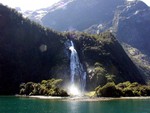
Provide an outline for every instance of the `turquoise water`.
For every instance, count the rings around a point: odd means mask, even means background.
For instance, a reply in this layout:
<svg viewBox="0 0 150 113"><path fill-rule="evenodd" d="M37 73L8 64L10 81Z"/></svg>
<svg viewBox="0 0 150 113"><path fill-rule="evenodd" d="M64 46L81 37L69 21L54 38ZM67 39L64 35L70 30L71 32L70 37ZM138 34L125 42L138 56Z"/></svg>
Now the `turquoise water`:
<svg viewBox="0 0 150 113"><path fill-rule="evenodd" d="M112 100L108 101L90 102L86 102L70 101L52 100L44 100L27 98L13 97L0 97L0 113L150 113L150 99L132 100Z"/></svg>

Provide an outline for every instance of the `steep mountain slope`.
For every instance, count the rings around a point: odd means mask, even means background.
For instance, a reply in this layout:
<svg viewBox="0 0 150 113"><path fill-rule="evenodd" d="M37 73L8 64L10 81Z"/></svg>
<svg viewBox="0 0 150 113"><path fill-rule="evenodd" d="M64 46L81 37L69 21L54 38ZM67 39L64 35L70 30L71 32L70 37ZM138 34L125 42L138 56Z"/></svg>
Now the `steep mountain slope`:
<svg viewBox="0 0 150 113"><path fill-rule="evenodd" d="M150 80L150 58L146 55L142 53L142 52L137 49L132 47L132 46L129 45L124 43L123 46L125 50L134 63L136 64L141 71L141 72L145 72L144 73L148 79L149 80ZM149 81L147 82L149 83Z"/></svg>
<svg viewBox="0 0 150 113"><path fill-rule="evenodd" d="M98 33L99 32L107 30L111 30L118 38L121 42L127 43L131 47L127 46L124 46L124 47L128 54L143 73L149 78L150 76L149 71L150 73L150 59L149 61L150 55L150 33L149 34L150 29L149 24L150 26L150 19L149 21L150 15L150 9L147 5L142 2L138 1L134 2L130 2L118 8L114 17L114 19L112 23L112 27L108 26L110 25L105 25L105 27L100 27L103 29L98 28L97 30L88 29L87 31ZM134 56L133 54L132 50L135 50ZM142 52L139 52L140 51ZM144 54L146 55L143 55Z"/></svg>
<svg viewBox="0 0 150 113"><path fill-rule="evenodd" d="M23 19L22 16L15 11L11 9L9 9L1 5L0 6L0 81L1 79L0 86L1 94L5 93L8 94L16 92L18 88L17 86L22 82L34 81L38 81L42 79L49 79L51 76L51 68L53 68L56 64L63 63L61 56L62 58L63 56L62 52L64 46L61 42L62 36L48 29L46 29L26 19Z"/></svg>
<svg viewBox="0 0 150 113"><path fill-rule="evenodd" d="M102 24L94 25L89 28L85 30L85 32L92 33L96 34L108 30L115 34L115 35L118 39L120 42L127 43L127 45L130 45L130 47L128 46L122 46L129 52L127 52L130 57L140 69L149 78L150 74L149 75L150 69L150 60L148 60L150 57L150 35L149 31L150 31L150 8L144 3L140 1L135 1L133 2L128 2L125 4L121 6L118 6L115 12L115 14L114 19L110 22L106 24ZM134 48L135 52L136 50L136 55L133 55L131 51L130 53L131 48ZM143 60L140 56L142 55L142 57L144 53L146 57L143 62ZM137 52L137 51L141 51L142 52Z"/></svg>
<svg viewBox="0 0 150 113"><path fill-rule="evenodd" d="M72 30L82 31L85 30L85 32L92 33L98 33L103 32L107 30L109 30L114 33L119 40L120 41L128 44L138 49L145 54L149 56L150 56L149 38L150 36L149 30L150 20L149 21L150 15L150 9L144 2L137 0L128 2L125 0L116 0L118 1L112 0L107 1L105 0L73 0L62 0L53 6L49 8L46 8L46 12L43 17L42 15L41 17L39 21L45 26L61 31ZM36 16L29 16L29 18L36 20ZM37 14L42 14L37 11L31 14L32 15ZM40 9L40 12L45 10Z"/></svg>
<svg viewBox="0 0 150 113"><path fill-rule="evenodd" d="M128 44L138 49L145 54L149 56L150 56L150 38L149 40L150 35L149 31L150 29L149 24L150 26L150 19L149 21L150 15L150 9L144 2L138 1L134 1L132 2L126 2L124 5L118 6L115 12L114 19L110 22L106 24L100 24L92 26L89 28L85 30L85 32L92 33L97 33L109 30L114 33L120 42L123 42Z"/></svg>
<svg viewBox="0 0 150 113"><path fill-rule="evenodd" d="M117 6L123 4L124 2L124 0L117 0L117 2L114 1L116 0L108 0L110 1L104 0L69 0L72 2L68 2L68 0L62 0L61 2L66 5L58 6L62 8L58 8L53 11L51 11L46 15L42 18L43 25L60 31L73 30L83 30L89 27L94 24L103 23L108 22L112 20L114 16L114 12Z"/></svg>
<svg viewBox="0 0 150 113"><path fill-rule="evenodd" d="M138 1L136 2L129 2L128 4L117 9L116 15L114 19L114 23L113 28L116 35L120 41L127 43L132 46L138 49L144 53L145 54L149 56L150 56L150 32L149 34L150 29L149 24L150 26L150 8L145 4L142 2Z"/></svg>
<svg viewBox="0 0 150 113"><path fill-rule="evenodd" d="M63 9L67 6L66 5L73 1L74 0L61 0L60 2L56 3L53 5L49 7L40 9L33 11L32 11L28 10L30 11L20 12L23 13L23 16L29 18L29 19L39 23L43 25L43 23L42 18L47 15L47 14L52 12L56 10Z"/></svg>
<svg viewBox="0 0 150 113"><path fill-rule="evenodd" d="M87 85L86 89L92 89L99 85L104 85L108 80L112 80L116 82L116 83L129 80L130 82L136 81L140 83L145 83L145 82L141 74L133 63L126 54L121 46L115 38L111 33L106 33L98 35L91 35L80 33L70 33L62 34L45 28L27 19L25 19L19 14L16 11L0 5L0 81L0 94L14 94L18 91L20 83L29 81L38 82L44 79L55 78L62 78L66 82L70 81L70 66L69 68L70 60L70 51L66 46L66 42L72 40L79 55L79 59L84 66L84 68L87 72Z"/></svg>
<svg viewBox="0 0 150 113"><path fill-rule="evenodd" d="M105 84L105 80L110 81L120 82L128 80L134 82L132 81L137 81L141 82L140 78L142 79L143 77L142 75L141 78L137 72L138 70L137 68L130 59L124 51L122 47L111 33L107 32L99 35L85 35L83 34L76 39L80 40L76 42L76 48L79 50L81 61L85 61L84 62L87 68L87 72L89 77L87 80L88 82L87 87L90 89L92 89L98 85L103 85Z"/></svg>

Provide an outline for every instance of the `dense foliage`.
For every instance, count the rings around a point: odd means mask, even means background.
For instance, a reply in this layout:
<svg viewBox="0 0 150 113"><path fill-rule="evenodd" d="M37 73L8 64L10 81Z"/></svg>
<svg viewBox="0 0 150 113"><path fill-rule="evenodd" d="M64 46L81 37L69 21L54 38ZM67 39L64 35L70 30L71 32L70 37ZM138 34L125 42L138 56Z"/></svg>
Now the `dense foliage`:
<svg viewBox="0 0 150 113"><path fill-rule="evenodd" d="M51 79L49 80L42 80L41 83L36 83L32 82L22 83L20 86L20 93L18 94L25 95L38 95L53 96L61 96L65 97L63 96L68 96L67 92L59 87L61 87L62 80L60 79Z"/></svg>
<svg viewBox="0 0 150 113"><path fill-rule="evenodd" d="M115 84L114 82L109 82L105 85L102 87L98 86L95 90L97 96L100 97L122 97L120 96L126 97L141 96L150 96L150 86L143 85L139 84L136 82L132 83L128 81L126 82L120 83L116 85Z"/></svg>

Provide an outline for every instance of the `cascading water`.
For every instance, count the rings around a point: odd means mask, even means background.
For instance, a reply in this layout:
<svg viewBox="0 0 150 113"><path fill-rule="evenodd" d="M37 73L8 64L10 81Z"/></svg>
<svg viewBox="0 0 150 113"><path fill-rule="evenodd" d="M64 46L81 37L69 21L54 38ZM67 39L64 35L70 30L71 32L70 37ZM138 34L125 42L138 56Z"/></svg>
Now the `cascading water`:
<svg viewBox="0 0 150 113"><path fill-rule="evenodd" d="M75 86L78 87L79 91L82 93L83 93L86 85L86 72L84 70L82 65L79 60L78 54L76 50L72 41L71 40L69 50L71 51L70 60L70 70L71 74L70 72L71 81L70 81L72 86L75 87ZM78 90L76 88L72 88L74 89L70 89L73 90L75 93L76 91L74 90Z"/></svg>

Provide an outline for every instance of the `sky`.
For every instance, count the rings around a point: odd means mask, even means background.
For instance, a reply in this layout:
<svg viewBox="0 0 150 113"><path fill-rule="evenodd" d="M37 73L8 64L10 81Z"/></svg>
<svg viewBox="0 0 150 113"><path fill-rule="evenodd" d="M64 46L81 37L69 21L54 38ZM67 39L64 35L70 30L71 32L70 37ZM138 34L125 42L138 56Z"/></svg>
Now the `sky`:
<svg viewBox="0 0 150 113"><path fill-rule="evenodd" d="M25 11L28 10L34 10L46 7L48 7L61 0L0 0L0 4L1 3L8 6L13 8L18 7L19 7L23 10ZM150 6L150 0L141 0L143 1L148 5Z"/></svg>
<svg viewBox="0 0 150 113"><path fill-rule="evenodd" d="M6 5L13 8L18 7L22 8L21 9L21 10L25 10L23 11L28 10L34 10L42 8L48 7L61 0L0 0L0 4L1 3L4 5Z"/></svg>

